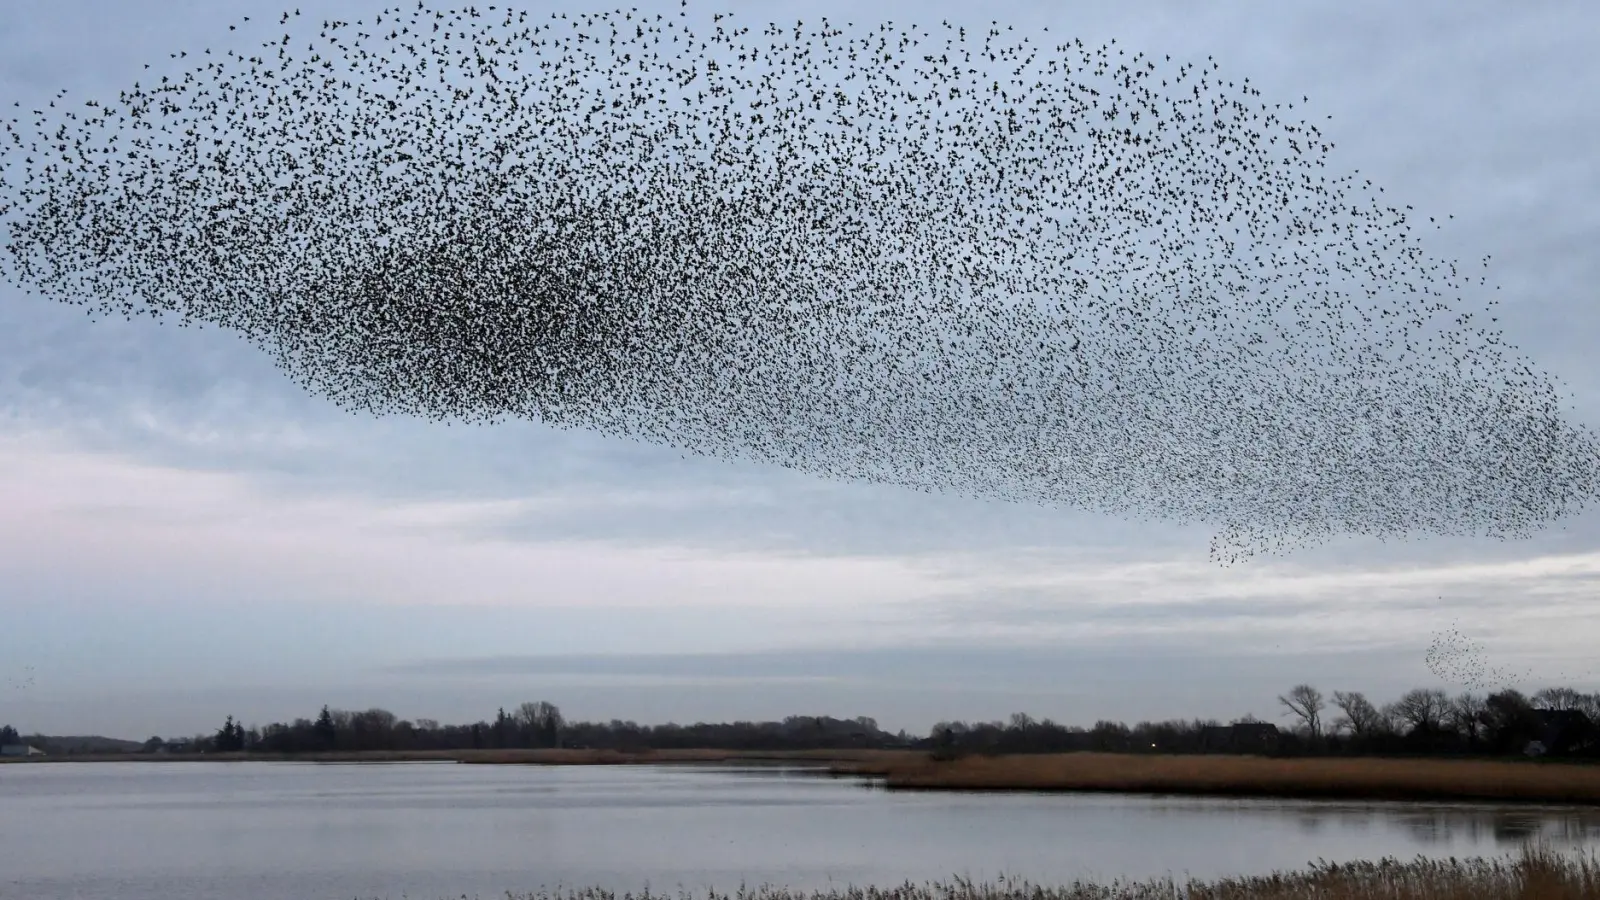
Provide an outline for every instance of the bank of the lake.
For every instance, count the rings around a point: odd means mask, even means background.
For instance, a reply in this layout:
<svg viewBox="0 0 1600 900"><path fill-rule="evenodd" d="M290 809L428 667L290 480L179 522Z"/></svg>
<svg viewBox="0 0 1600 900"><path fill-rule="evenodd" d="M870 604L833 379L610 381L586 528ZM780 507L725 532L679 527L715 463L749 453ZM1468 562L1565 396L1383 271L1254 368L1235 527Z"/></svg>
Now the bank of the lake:
<svg viewBox="0 0 1600 900"><path fill-rule="evenodd" d="M296 754L292 756L234 753L195 755L142 754L17 758L15 764L63 762L164 762L289 761L336 763L453 762L468 764L566 766L721 764L810 766L836 776L869 778L892 790L952 791L1097 792L1141 794L1318 799L1549 803L1600 806L1600 766L1546 761L1361 758L1269 758L1265 757L1080 753L969 757L939 761L920 751L854 750L751 751L708 749L623 751L568 749L534 750L394 751Z"/></svg>
<svg viewBox="0 0 1600 900"><path fill-rule="evenodd" d="M22 757L0 757L0 764L232 762L304 762L349 763L449 762L473 764L580 765L648 765L733 763L807 765L826 767L832 765L878 765L906 757L926 755L910 751L854 750L753 751L714 749L679 749L630 751L571 749L487 749L483 750L403 750L315 752L284 754L247 752L195 753L107 753Z"/></svg>

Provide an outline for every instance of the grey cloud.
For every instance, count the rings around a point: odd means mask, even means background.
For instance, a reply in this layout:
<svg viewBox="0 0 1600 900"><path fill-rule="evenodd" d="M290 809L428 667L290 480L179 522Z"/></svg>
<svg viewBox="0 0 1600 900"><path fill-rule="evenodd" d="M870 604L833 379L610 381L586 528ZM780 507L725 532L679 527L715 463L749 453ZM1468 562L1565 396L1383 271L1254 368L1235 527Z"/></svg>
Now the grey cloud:
<svg viewBox="0 0 1600 900"><path fill-rule="evenodd" d="M581 654L439 659L386 666L385 674L434 677L527 676L643 676L721 679L758 678L820 678L884 685L943 687L957 685L971 689L1048 690L1088 678L1103 678L1107 669L1116 671L1118 680L1161 681L1187 669L1212 675L1260 672L1284 668L1284 655L1258 652L1253 654L1200 653L1150 641L1068 647L939 645L844 649L781 650L758 653L639 654L623 655Z"/></svg>
<svg viewBox="0 0 1600 900"><path fill-rule="evenodd" d="M1120 599L1114 594L1083 603L1071 590L1038 588L1026 589L1011 588L930 598L920 607L928 621L959 625L984 624L1017 627L1075 625L1202 625L1224 621L1281 623L1305 620L1318 614L1371 615L1372 606L1341 602L1349 599L1342 591L1321 591L1309 594L1286 591L1272 596L1246 599L1223 597L1175 600ZM1527 605L1527 597L1520 591L1499 586L1443 595L1426 586L1384 597L1376 611L1396 618L1413 612L1429 615L1514 612ZM1590 582L1600 581L1596 575L1555 576L1564 580Z"/></svg>

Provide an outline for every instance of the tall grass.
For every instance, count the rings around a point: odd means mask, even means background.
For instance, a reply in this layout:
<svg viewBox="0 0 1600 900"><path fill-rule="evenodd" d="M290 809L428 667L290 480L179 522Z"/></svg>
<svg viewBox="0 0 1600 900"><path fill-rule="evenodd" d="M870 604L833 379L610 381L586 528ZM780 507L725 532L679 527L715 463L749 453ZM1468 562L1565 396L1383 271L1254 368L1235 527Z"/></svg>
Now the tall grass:
<svg viewBox="0 0 1600 900"><path fill-rule="evenodd" d="M741 887L732 893L680 894L616 893L592 889L556 893L506 894L507 900L1600 900L1600 857L1561 854L1544 845L1525 845L1520 855L1497 858L1431 860L1421 857L1405 864L1391 857L1379 861L1341 864L1317 863L1304 871L1210 881L1162 879L1104 884L1077 882L1064 886L1045 886L1008 878L982 884L963 879L918 885L908 882L895 888L853 887L811 893L764 885L758 888Z"/></svg>
<svg viewBox="0 0 1600 900"><path fill-rule="evenodd" d="M1102 791L1115 792L1360 799L1512 801L1600 804L1600 766L1449 759L1322 758L1282 759L1239 756L1196 756L1071 753L1025 756L973 757L947 762L933 762L924 755L835 764L835 771L878 777L890 788L940 790Z"/></svg>

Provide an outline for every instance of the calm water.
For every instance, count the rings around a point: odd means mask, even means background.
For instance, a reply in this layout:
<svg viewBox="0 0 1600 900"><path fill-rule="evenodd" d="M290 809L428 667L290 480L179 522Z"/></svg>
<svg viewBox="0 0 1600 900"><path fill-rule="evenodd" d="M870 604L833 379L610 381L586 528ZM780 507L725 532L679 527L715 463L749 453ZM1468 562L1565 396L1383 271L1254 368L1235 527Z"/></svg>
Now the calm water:
<svg viewBox="0 0 1600 900"><path fill-rule="evenodd" d="M804 888L1014 875L1047 882L1186 874L1207 877L1299 868L1309 861L1505 854L1535 835L1567 847L1600 848L1600 811L1565 808L1184 799L1106 795L903 794L787 770L639 767L548 768L441 764L337 765L302 763L125 763L0 766L0 900L99 898L122 900L307 900L489 898L546 886L598 886L613 890L729 889L766 882Z"/></svg>

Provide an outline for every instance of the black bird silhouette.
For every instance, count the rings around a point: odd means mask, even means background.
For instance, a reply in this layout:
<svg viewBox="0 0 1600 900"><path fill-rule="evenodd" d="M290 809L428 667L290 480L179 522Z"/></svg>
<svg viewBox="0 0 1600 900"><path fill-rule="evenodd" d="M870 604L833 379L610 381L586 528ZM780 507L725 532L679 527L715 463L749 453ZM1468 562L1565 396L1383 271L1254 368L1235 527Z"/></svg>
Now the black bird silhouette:
<svg viewBox="0 0 1600 900"><path fill-rule="evenodd" d="M1479 691L1510 689L1535 677L1533 668L1511 669L1492 665L1482 644L1467 637L1461 630L1458 622L1452 622L1450 627L1435 633L1425 657L1426 665L1435 676L1448 683L1460 685ZM1543 673L1545 678L1583 681L1592 679L1596 672L1592 669L1578 673L1564 671Z"/></svg>
<svg viewBox="0 0 1600 900"><path fill-rule="evenodd" d="M23 667L17 675L11 676L8 680L10 687L15 690L21 690L33 687L36 681L35 676L35 671L33 666L29 665Z"/></svg>
<svg viewBox="0 0 1600 900"><path fill-rule="evenodd" d="M53 107L8 125L0 171L7 277L31 291L98 311L213 323L247 335L302 386L350 409L480 423L519 417L851 480L1215 526L1212 556L1223 563L1350 534L1524 536L1585 506L1596 490L1597 445L1592 432L1563 418L1556 386L1495 331L1487 279L1427 252L1408 217L1357 171L1340 172L1332 138L1246 80L1221 81L1219 61L1164 63L1119 46L1033 40L1007 29L830 22L746 26L719 12L707 21L617 9L545 17L507 8L432 8L424 1L355 21L302 22L288 12L253 53L230 50L81 108Z"/></svg>

